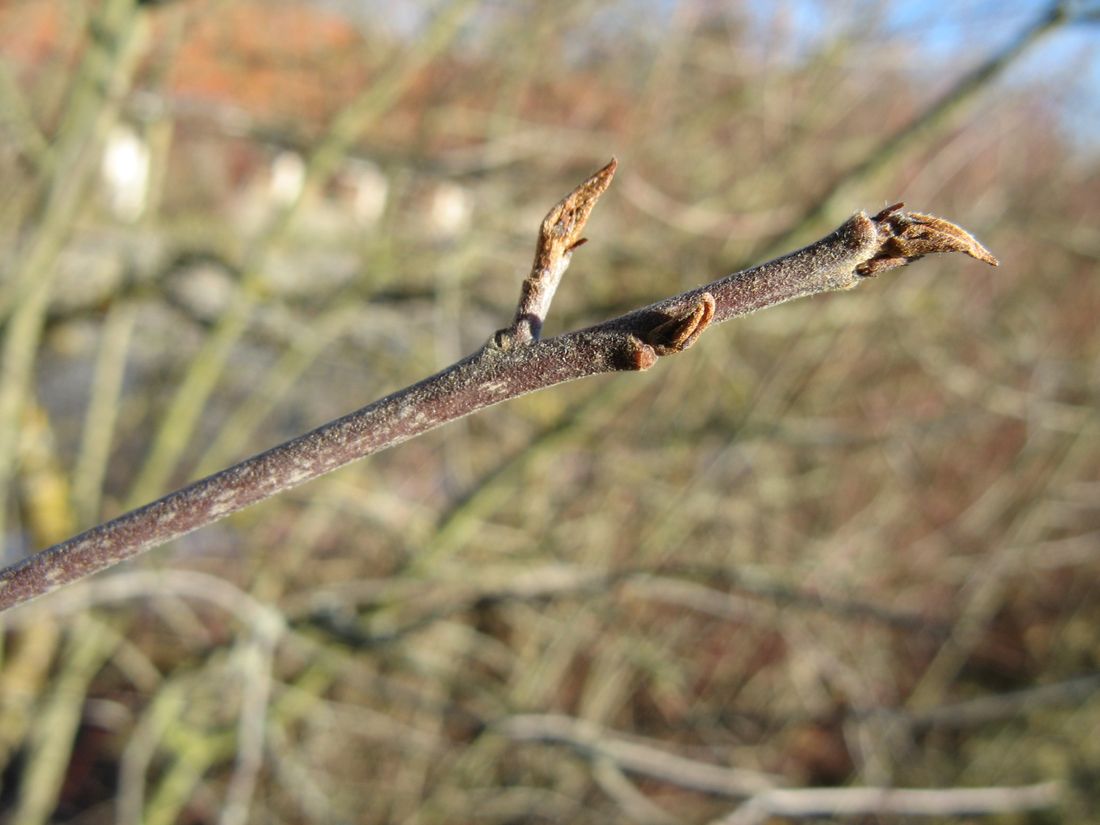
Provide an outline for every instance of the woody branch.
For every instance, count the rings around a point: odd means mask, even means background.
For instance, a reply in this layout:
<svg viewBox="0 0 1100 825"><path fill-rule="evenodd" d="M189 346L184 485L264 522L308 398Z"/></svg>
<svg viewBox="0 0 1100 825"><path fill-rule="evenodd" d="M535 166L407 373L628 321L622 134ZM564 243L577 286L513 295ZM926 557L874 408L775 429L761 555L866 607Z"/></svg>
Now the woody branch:
<svg viewBox="0 0 1100 825"><path fill-rule="evenodd" d="M944 219L904 211L900 203L869 217L860 211L827 236L795 252L596 325L540 341L542 323L574 250L584 242L582 232L592 209L612 180L617 165L614 159L554 206L541 225L532 272L524 282L512 325L497 332L480 350L438 373L349 414L89 530L0 571L0 612L107 568L285 490L496 403L582 377L608 372L646 370L662 357L688 349L709 326L802 296L854 287L864 280L932 253L961 252L996 266L996 259L965 231Z"/></svg>

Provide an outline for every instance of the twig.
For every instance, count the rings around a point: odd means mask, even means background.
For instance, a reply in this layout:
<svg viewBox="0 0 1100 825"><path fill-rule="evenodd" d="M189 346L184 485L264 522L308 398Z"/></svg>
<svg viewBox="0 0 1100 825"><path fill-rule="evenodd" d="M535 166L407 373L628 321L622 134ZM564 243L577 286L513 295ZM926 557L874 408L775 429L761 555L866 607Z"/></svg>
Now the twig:
<svg viewBox="0 0 1100 825"><path fill-rule="evenodd" d="M53 151L48 138L41 132L13 74L11 67L0 62L0 102L2 106L0 113L0 129L9 133L14 137L17 151L35 172L44 177L49 174L54 160Z"/></svg>
<svg viewBox="0 0 1100 825"><path fill-rule="evenodd" d="M644 825L675 825L680 821L665 811L635 786L620 767L612 759L605 757L596 757L591 767L592 779L616 804L627 817L629 821Z"/></svg>
<svg viewBox="0 0 1100 825"><path fill-rule="evenodd" d="M661 357L687 350L709 325L806 295L854 287L868 277L931 253L960 251L995 265L995 259L966 232L941 219L905 211L899 203L872 217L858 212L834 232L801 250L591 327L542 341L535 339L550 298L537 256L534 281L523 289L515 321L473 355L416 384L46 550L0 572L0 611L106 568L327 472L504 400L594 374L648 369ZM544 222L539 251L558 281L586 218L614 169L613 162L554 208Z"/></svg>
<svg viewBox="0 0 1100 825"><path fill-rule="evenodd" d="M86 617L79 630L67 639L61 665L52 678L50 691L36 704L32 713L37 720L25 744L24 761L10 821L35 825L44 825L50 820L66 777L66 768L70 763L77 730L82 720L84 701L90 682L117 647L119 640L109 627Z"/></svg>
<svg viewBox="0 0 1100 825"><path fill-rule="evenodd" d="M919 728L960 728L985 725L1018 716L1023 716L1052 706L1080 704L1100 696L1100 672L1053 683L1006 693L994 694L913 714L906 721Z"/></svg>
<svg viewBox="0 0 1100 825"><path fill-rule="evenodd" d="M77 70L53 152L52 174L41 180L42 190L26 220L26 240L15 251L13 261L0 286L0 318L5 322L0 339L0 501L6 501L13 477L20 430L19 422L26 405L28 388L33 385L33 371L51 294L58 272L57 261L94 181L98 151L109 129L119 116L122 98L131 83L147 41L148 27L142 15L135 15L132 1L113 0L101 4L89 27L91 42ZM0 505L0 535L7 535L4 525L7 508Z"/></svg>
<svg viewBox="0 0 1100 825"><path fill-rule="evenodd" d="M248 821L259 775L263 766L266 725L273 685L272 667L277 633L266 633L243 641L234 653L235 664L240 673L241 692L237 739L238 743L233 773L229 782L219 818L219 825L242 825Z"/></svg>
<svg viewBox="0 0 1100 825"><path fill-rule="evenodd" d="M599 198L609 187L617 168L617 160L613 158L609 163L574 190L549 211L541 225L531 272L523 282L515 316L509 328L498 331L494 341L502 350L539 340L542 326L562 277L570 262L573 251L587 241L582 235L586 223Z"/></svg>
<svg viewBox="0 0 1100 825"><path fill-rule="evenodd" d="M595 760L608 759L624 771L662 780L683 788L734 797L764 794L783 781L780 777L762 772L713 764L687 758L643 741L614 734L591 722L566 715L552 714L532 714L509 717L493 725L493 730L514 741L540 741L567 744Z"/></svg>
<svg viewBox="0 0 1100 825"><path fill-rule="evenodd" d="M101 492L109 463L118 409L118 401L123 391L126 361L137 315L135 303L124 300L113 304L103 325L102 342L95 364L90 397L85 417L81 445L73 472L73 499L77 517L86 523L99 517L101 501Z"/></svg>
<svg viewBox="0 0 1100 825"><path fill-rule="evenodd" d="M826 598L773 582L756 581L751 577L731 576L729 569L707 570L696 568L626 568L599 570L552 563L532 568L509 565L498 568L479 566L476 578L465 588L450 579L417 578L415 585L408 579L357 580L335 584L286 603L283 608L295 627L308 626L311 635L324 637L357 650L393 644L436 623L478 607L519 602L541 602L597 596L650 600L726 621L763 624L773 619L775 609L820 612L840 621L873 622L912 633L942 637L951 627L865 603ZM733 593L692 582L688 576L705 574L727 580ZM916 724L924 717L906 718ZM369 622L362 621L363 614L369 614Z"/></svg>
<svg viewBox="0 0 1100 825"><path fill-rule="evenodd" d="M1062 787L1058 782L1046 782L1027 786L941 789L834 788L775 789L756 796L714 825L754 825L765 822L772 816L796 818L855 816L954 816L1011 813L1055 807L1059 803Z"/></svg>

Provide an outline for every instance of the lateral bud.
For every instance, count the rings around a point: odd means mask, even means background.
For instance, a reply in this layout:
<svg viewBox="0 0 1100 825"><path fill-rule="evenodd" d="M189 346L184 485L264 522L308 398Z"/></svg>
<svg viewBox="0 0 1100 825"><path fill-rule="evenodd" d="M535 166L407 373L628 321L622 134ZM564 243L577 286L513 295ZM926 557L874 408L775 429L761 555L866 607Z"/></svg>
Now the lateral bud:
<svg viewBox="0 0 1100 825"><path fill-rule="evenodd" d="M715 312L715 300L709 292L704 292L697 298L696 302L685 310L650 330L646 337L646 343L650 345L658 356L663 356L681 352L692 346L711 321Z"/></svg>

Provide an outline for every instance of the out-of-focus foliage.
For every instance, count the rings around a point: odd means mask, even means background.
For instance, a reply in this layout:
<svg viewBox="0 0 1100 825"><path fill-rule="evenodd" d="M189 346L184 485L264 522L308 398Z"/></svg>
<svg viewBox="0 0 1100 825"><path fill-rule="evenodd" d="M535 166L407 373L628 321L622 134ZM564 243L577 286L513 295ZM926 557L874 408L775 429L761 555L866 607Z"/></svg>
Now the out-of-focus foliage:
<svg viewBox="0 0 1100 825"><path fill-rule="evenodd" d="M1097 148L1062 115L1068 96L1081 108L1081 72L1097 70L1074 47L1096 24L1061 20L1008 68L865 176L858 169L1042 10L1002 3L960 2L950 20L914 17L913 4L830 3L827 29L809 25L799 4L600 2L449 3L357 17L305 3L188 0L159 4L11 0L0 5L0 480L5 563L407 384L471 351L507 320L545 209L614 153L622 165L558 294L548 335L673 293L817 236L851 212L898 201L960 221L1003 260L997 271L959 260L925 261L850 293L796 303L710 331L692 351L643 374L593 379L496 408L322 479L0 621L0 820L15 822L708 822L766 785L954 788L1055 782L1066 821L1100 821L1100 438L1100 208ZM812 211L842 184L851 195L816 218ZM726 766L724 791L702 780Z"/></svg>

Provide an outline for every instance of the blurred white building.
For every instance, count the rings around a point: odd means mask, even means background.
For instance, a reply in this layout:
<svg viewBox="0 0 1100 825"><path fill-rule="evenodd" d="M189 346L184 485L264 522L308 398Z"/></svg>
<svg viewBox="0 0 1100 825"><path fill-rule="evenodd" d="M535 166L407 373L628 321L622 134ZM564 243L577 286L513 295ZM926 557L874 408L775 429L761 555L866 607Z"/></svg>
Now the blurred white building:
<svg viewBox="0 0 1100 825"><path fill-rule="evenodd" d="M146 210L149 198L151 173L151 150L144 137L133 127L124 123L119 123L110 132L106 141L100 167L100 172L105 203L112 216L123 222L132 223L140 219Z"/></svg>

